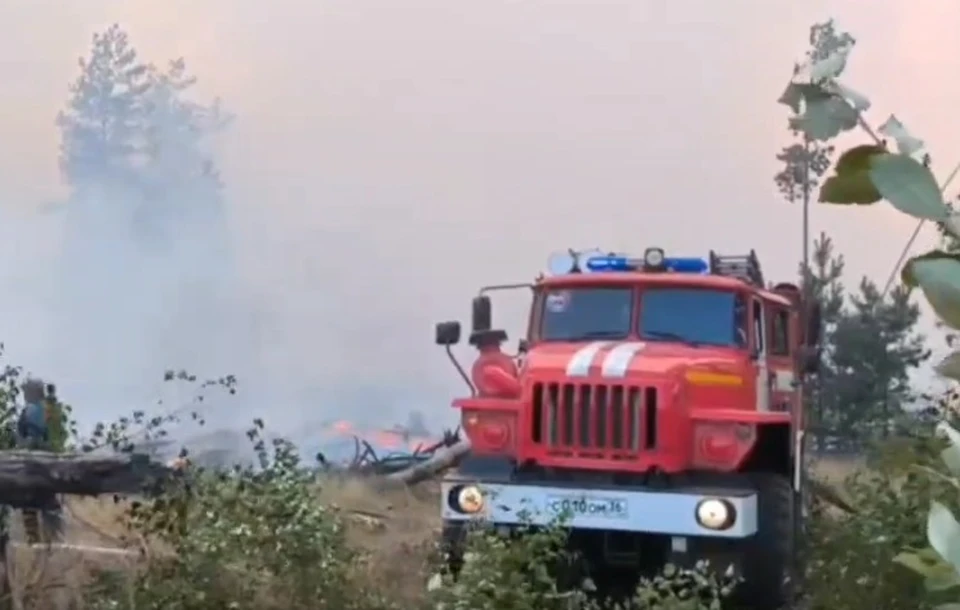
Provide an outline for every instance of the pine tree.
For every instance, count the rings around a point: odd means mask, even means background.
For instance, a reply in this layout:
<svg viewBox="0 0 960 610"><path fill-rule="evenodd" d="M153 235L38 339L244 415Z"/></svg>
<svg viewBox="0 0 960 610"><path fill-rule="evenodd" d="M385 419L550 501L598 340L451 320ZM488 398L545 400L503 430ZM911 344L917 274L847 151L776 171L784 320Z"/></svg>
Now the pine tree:
<svg viewBox="0 0 960 610"><path fill-rule="evenodd" d="M170 62L165 70L150 67L149 72L150 87L146 95L150 109L144 132L146 163L143 174L143 205L139 220L167 232L175 229L176 225L199 221L206 227L212 221L222 221L220 206L221 181L211 148L211 140L229 125L230 119L217 99L212 104L203 104L190 99L189 93L198 80L188 72L185 61L181 58Z"/></svg>
<svg viewBox="0 0 960 610"><path fill-rule="evenodd" d="M835 380L833 387L837 404L832 418L836 434L855 443L887 436L895 418L914 397L909 384L909 373L931 356L924 344L924 337L915 332L920 313L918 305L911 300L909 290L899 286L884 296L873 281L862 278L858 293L849 299L849 308L839 321L832 339Z"/></svg>
<svg viewBox="0 0 960 610"><path fill-rule="evenodd" d="M115 23L102 33L94 35L89 58L79 58L80 74L70 86L70 98L66 109L58 114L56 121L61 133L59 165L66 182L78 191L94 183L110 183L114 185L128 185L135 180L136 169L143 163L144 125L149 109L144 96L150 88L148 67L140 61L125 32Z"/></svg>
<svg viewBox="0 0 960 610"><path fill-rule="evenodd" d="M834 411L834 395L832 389L836 376L832 360L833 340L837 325L843 314L845 292L842 280L845 264L843 255L835 253L832 239L822 232L814 241L809 269L804 273L802 261L799 267L800 282L805 282L811 299L821 305L823 326L821 342L823 348L823 360L819 373L807 380L805 398L805 408L809 422L810 434L816 448L823 448L831 422L831 415Z"/></svg>
<svg viewBox="0 0 960 610"><path fill-rule="evenodd" d="M210 142L229 122L218 102L203 104L192 99L194 79L181 59L159 68L140 59L127 34L116 24L93 37L89 55L79 61L79 74L69 88L69 99L56 121L61 135L60 168L72 192L66 214L60 286L64 310L56 317L73 340L86 331L116 369L135 368L135 358L157 358L156 353L172 354L180 346L175 328L205 328L211 335L204 344L223 350L229 336L227 323L211 331L208 320L223 320L224 301L231 299L232 265L220 181ZM61 365L77 369L88 365L79 360ZM61 350L63 359L73 359L72 350ZM105 333L103 320L109 320L109 330Z"/></svg>

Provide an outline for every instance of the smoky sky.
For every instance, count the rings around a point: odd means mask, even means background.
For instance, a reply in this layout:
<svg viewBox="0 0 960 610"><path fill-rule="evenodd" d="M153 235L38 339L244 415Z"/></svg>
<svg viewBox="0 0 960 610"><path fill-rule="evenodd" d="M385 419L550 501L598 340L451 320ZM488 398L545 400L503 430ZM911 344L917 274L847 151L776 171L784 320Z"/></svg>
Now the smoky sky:
<svg viewBox="0 0 960 610"><path fill-rule="evenodd" d="M97 403L97 389L124 383L139 387L137 397L155 392L160 373L179 357L209 375L240 371L253 399L217 405L215 416L225 422L263 413L277 427L292 429L327 417L398 418L414 407L445 423L454 420L448 399L464 388L431 337L433 322L468 315L469 298L484 284L527 281L541 271L550 252L572 246L637 251L653 244L682 255L757 250L769 279L793 279L800 254L800 208L781 201L772 182L778 149L787 142L786 109L776 103L813 22L832 17L859 39L844 81L873 98L870 120L878 125L892 112L928 143L939 176L960 159L955 108L960 89L948 75L957 73L960 43L947 26L960 8L945 0L916 4L902 0L813 2L576 0L491 0L475 3L423 0L235 1L67 1L0 4L0 19L10 27L0 41L4 112L0 119L3 261L0 265L8 324L3 331L9 358L43 375L64 349L77 349L69 331L51 332L52 268L62 256L65 215L56 205L66 197L56 169L57 136L52 122L92 33L116 21L126 28L143 58L157 63L182 55L200 79L199 95L220 96L237 120L219 144L238 290L225 304L166 331L163 344L134 334L91 349L89 362L141 361L134 378L116 379L108 366L58 370L65 392L83 386L82 417L113 417L123 405ZM847 259L851 284L864 273L883 283L914 225L882 204L870 209L814 206L813 231L828 230ZM495 299L495 318L515 339L523 321L523 295ZM234 338L228 349L202 351L215 321ZM914 250L931 245L934 232L927 231Z"/></svg>

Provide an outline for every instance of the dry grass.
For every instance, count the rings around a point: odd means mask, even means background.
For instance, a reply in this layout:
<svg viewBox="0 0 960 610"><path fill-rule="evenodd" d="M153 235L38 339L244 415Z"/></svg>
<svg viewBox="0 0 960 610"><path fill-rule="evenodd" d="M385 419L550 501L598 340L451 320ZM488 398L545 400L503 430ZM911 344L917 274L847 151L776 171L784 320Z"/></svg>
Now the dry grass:
<svg viewBox="0 0 960 610"><path fill-rule="evenodd" d="M111 500L91 499L72 499L66 504L64 545L47 548L26 546L18 514L14 520L12 535L14 543L9 560L9 571L16 606L28 610L35 608L66 609L83 608L83 594L97 572L105 570L133 570L141 560L132 548L129 554L121 552L128 546L123 539L124 529L119 521L123 508Z"/></svg>
<svg viewBox="0 0 960 610"><path fill-rule="evenodd" d="M841 484L846 478L865 467L865 460L861 458L835 457L827 457L819 458L814 462L813 469L813 474L818 477L832 484Z"/></svg>
<svg viewBox="0 0 960 610"><path fill-rule="evenodd" d="M366 552L369 556L364 568L369 574L370 582L389 583L391 594L397 601L411 601L422 598L436 548L440 528L438 487L434 484L426 483L411 489L397 488L378 490L367 482L357 479L330 480L321 488L320 500L343 510L348 517L348 536L352 544Z"/></svg>
<svg viewBox="0 0 960 610"><path fill-rule="evenodd" d="M440 525L438 487L429 483L410 489L403 488L379 489L363 479L346 478L325 480L318 489L318 500L340 510L346 518L350 543L366 552L367 558L362 567L371 581L387 585L397 601L412 601L421 598L436 549ZM82 592L93 574L104 569L134 569L142 560L136 555L125 555L65 548L37 549L20 546L14 549L11 568L14 590L22 608L83 608ZM126 505L108 499L86 498L67 501L66 543L78 546L138 550L140 545L120 521ZM815 474L832 483L839 484L846 477L864 466L862 460L826 458L816 461ZM14 529L14 540L22 540L18 527Z"/></svg>
<svg viewBox="0 0 960 610"><path fill-rule="evenodd" d="M348 536L354 547L364 550L367 557L361 568L370 582L389 584L391 595L400 602L422 598L439 530L438 489L436 485L425 484L413 489L396 488L380 491L365 481L352 478L324 480L318 491L318 500L341 511L348 525ZM28 610L35 608L65 609L83 608L82 594L94 574L103 570L134 570L143 561L138 554L140 542L122 523L126 503L116 503L110 498L70 498L66 504L65 544L84 548L32 548L18 544L13 550L10 567L15 598L19 607ZM96 548L130 550L130 555L97 551ZM13 538L18 542L23 540L21 528L16 526Z"/></svg>

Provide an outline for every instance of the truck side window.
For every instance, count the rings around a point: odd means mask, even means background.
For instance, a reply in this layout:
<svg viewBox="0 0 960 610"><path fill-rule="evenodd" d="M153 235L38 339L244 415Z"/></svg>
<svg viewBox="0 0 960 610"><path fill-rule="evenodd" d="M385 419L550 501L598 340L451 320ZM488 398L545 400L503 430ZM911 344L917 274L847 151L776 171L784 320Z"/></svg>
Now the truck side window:
<svg viewBox="0 0 960 610"><path fill-rule="evenodd" d="M749 321L748 310L745 299L740 293L735 296L734 313L735 339L737 347L744 348L748 348L748 343Z"/></svg>
<svg viewBox="0 0 960 610"><path fill-rule="evenodd" d="M777 307L773 311L770 322L770 351L771 355L788 356L790 352L789 335L789 312L785 309L781 307Z"/></svg>
<svg viewBox="0 0 960 610"><path fill-rule="evenodd" d="M753 300L753 321L755 340L756 352L760 354L765 354L764 339L764 329L763 308L762 303L758 300Z"/></svg>

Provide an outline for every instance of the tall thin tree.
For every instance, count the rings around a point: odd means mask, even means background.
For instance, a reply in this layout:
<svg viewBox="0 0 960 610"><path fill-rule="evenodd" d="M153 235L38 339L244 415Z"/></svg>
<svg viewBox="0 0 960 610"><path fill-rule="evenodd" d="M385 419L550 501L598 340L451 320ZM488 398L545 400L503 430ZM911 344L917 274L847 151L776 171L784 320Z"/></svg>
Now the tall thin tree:
<svg viewBox="0 0 960 610"><path fill-rule="evenodd" d="M834 150L833 145L813 140L798 128L800 115L797 108L787 122L793 141L779 152L776 157L783 165L782 169L774 175L774 181L781 194L790 203L802 202L801 216L802 220L801 238L802 242L801 283L805 303L810 303L816 297L810 276L810 207L814 191L829 168ZM837 31L833 19L811 26L808 39L809 49L805 54L806 62L817 62L827 57L840 48L855 42L849 33ZM816 391L817 402L811 401L810 392L805 392L805 410L809 411L816 404L815 418L822 422L823 414L822 391ZM798 63L794 68L795 75L802 69Z"/></svg>

